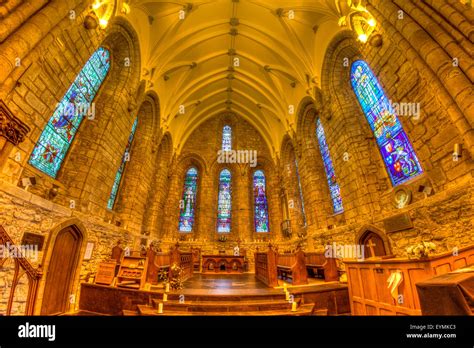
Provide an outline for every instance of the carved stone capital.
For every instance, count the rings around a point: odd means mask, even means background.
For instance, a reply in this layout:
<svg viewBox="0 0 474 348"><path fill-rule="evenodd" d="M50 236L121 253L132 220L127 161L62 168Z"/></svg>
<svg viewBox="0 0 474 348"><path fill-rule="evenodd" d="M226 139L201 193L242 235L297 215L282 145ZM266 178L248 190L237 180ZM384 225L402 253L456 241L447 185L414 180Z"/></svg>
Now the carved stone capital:
<svg viewBox="0 0 474 348"><path fill-rule="evenodd" d="M20 143L23 142L26 135L30 130L30 128L20 120L16 117L13 114L10 110L2 100L0 100L0 136L5 137L8 141L12 143L16 146Z"/></svg>

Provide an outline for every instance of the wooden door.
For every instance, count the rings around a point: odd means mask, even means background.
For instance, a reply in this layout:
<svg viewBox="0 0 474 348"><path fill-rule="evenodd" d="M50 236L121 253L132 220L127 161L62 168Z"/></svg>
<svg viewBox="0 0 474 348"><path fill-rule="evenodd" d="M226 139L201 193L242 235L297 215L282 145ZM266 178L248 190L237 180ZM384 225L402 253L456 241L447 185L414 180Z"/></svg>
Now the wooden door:
<svg viewBox="0 0 474 348"><path fill-rule="evenodd" d="M74 226L69 226L59 232L56 238L52 253L51 258L46 277L46 281L43 298L41 315L53 315L63 313L68 309L69 295L72 289L82 242L82 237L79 231Z"/></svg>
<svg viewBox="0 0 474 348"><path fill-rule="evenodd" d="M386 252L383 239L378 235L377 234L372 232L368 232L362 239L362 243L360 243L364 246L365 258L385 256Z"/></svg>

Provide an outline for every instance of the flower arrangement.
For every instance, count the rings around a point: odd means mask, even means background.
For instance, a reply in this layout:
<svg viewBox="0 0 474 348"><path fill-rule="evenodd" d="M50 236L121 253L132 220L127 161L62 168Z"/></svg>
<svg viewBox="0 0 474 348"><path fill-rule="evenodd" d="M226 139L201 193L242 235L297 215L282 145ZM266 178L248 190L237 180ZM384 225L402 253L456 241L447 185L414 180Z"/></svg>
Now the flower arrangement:
<svg viewBox="0 0 474 348"><path fill-rule="evenodd" d="M226 242L227 240L227 236L223 235L221 235L221 237L220 235L218 239L219 241L220 242Z"/></svg>
<svg viewBox="0 0 474 348"><path fill-rule="evenodd" d="M434 252L436 250L436 246L434 243L430 242L426 242L422 241L421 243L408 247L406 250L409 258L419 259L423 258L428 257L430 253Z"/></svg>

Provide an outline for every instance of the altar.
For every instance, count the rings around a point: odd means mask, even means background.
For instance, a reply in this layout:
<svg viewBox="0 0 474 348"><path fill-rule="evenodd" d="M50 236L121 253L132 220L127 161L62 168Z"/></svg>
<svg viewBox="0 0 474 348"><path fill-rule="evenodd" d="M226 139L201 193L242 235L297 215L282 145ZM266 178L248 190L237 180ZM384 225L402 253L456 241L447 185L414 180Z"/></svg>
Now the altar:
<svg viewBox="0 0 474 348"><path fill-rule="evenodd" d="M202 273L244 273L245 263L245 256L223 255L202 255Z"/></svg>

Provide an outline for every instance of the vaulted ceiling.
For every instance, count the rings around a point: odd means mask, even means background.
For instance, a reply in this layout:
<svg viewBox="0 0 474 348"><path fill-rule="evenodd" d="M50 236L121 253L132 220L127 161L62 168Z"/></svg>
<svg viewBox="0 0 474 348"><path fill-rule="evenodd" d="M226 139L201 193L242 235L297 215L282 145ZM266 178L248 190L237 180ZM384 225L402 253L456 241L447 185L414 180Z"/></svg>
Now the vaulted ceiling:
<svg viewBox="0 0 474 348"><path fill-rule="evenodd" d="M338 21L341 15L335 0L234 0L194 1L128 0L130 11L123 15L132 23L139 35L143 70L143 79L147 80L147 89L155 90L160 97L161 123L164 129L172 134L175 148L179 151L193 130L209 118L230 111L244 118L259 130L274 155L278 155L280 143L284 135L294 129L298 104L304 96L313 95L315 86L319 86L322 62L327 45L337 32L341 30Z"/></svg>

